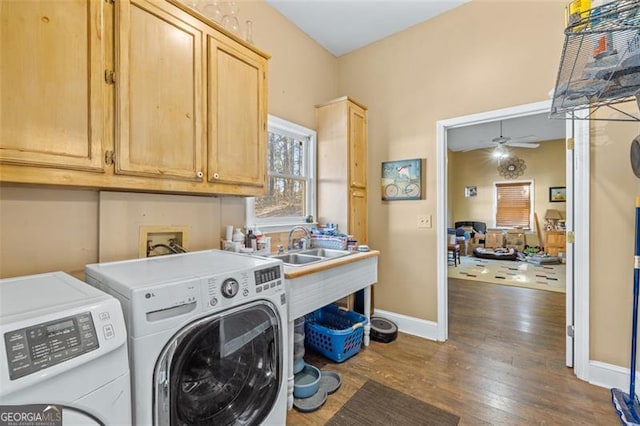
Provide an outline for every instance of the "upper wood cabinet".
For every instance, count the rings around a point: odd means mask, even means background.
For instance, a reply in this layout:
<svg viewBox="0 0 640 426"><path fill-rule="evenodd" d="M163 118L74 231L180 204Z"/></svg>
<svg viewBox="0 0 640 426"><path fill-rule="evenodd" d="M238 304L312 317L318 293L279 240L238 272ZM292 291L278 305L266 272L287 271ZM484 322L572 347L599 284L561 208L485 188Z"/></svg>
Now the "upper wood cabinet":
<svg viewBox="0 0 640 426"><path fill-rule="evenodd" d="M349 160L350 186L356 188L366 188L367 184L367 125L366 110L356 103L350 102L348 106L349 122L348 120L349 136Z"/></svg>
<svg viewBox="0 0 640 426"><path fill-rule="evenodd" d="M26 1L0 1L0 144L0 163L24 166L46 167L103 172L103 150L105 142L105 104L103 24L105 1L70 0L66 1L30 0Z"/></svg>
<svg viewBox="0 0 640 426"><path fill-rule="evenodd" d="M257 195L263 193L265 184L266 122L266 58L213 28L205 25L174 5L143 0L122 0L116 20L119 24L119 79L117 95L120 121L116 138L116 161L118 173L210 182L203 186L207 191Z"/></svg>
<svg viewBox="0 0 640 426"><path fill-rule="evenodd" d="M46 0L0 1L0 85L0 181L157 192L247 195L262 195L265 189L267 97L267 64L269 56L177 0L68 0L63 2Z"/></svg>
<svg viewBox="0 0 640 426"><path fill-rule="evenodd" d="M182 20L162 8L172 7L165 3L140 0L121 0L116 3L117 40L116 102L116 173L171 179L203 180L204 173L203 164L203 112L202 48L204 37L202 29Z"/></svg>
<svg viewBox="0 0 640 426"><path fill-rule="evenodd" d="M337 223L342 231L354 236L360 244L366 244L368 239L367 198L367 109L347 96L317 106L317 144L318 218L321 223Z"/></svg>
<svg viewBox="0 0 640 426"><path fill-rule="evenodd" d="M265 185L266 149L266 58L245 49L239 49L237 45L219 34L213 34L208 37L208 76L207 80L208 92L208 177L209 181L223 185L243 185L247 187L255 187L257 194L261 193Z"/></svg>

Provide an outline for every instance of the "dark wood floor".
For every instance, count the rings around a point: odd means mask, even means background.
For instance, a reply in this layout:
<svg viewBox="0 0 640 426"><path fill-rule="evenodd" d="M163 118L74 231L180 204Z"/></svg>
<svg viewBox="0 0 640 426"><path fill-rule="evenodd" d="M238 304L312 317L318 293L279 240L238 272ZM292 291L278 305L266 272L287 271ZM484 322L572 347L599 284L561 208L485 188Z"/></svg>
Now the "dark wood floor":
<svg viewBox="0 0 640 426"><path fill-rule="evenodd" d="M287 425L321 425L328 421L369 378L460 416L460 425L616 425L620 423L611 403L609 391L578 380L564 364L564 294L461 280L449 279L449 340L445 343L439 343L401 333L395 342L388 344L374 342L351 359L339 365L317 355L307 353L306 360L325 370L338 371L342 378L342 387L330 396L323 407L312 413L289 412Z"/></svg>

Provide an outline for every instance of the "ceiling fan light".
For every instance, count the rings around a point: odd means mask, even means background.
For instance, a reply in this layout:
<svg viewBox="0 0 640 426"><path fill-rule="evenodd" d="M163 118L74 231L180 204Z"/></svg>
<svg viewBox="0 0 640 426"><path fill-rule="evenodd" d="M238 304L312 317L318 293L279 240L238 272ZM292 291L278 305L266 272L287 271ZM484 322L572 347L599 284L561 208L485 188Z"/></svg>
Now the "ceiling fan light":
<svg viewBox="0 0 640 426"><path fill-rule="evenodd" d="M503 146L505 145L499 144L494 150L492 154L493 157L497 159L502 159L509 156L508 150Z"/></svg>

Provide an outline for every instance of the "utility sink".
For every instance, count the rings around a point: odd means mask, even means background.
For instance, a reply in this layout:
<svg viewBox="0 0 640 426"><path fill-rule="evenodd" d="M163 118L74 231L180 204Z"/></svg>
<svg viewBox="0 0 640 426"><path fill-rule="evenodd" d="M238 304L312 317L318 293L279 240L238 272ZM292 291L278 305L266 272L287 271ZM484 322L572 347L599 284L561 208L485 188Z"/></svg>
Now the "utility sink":
<svg viewBox="0 0 640 426"><path fill-rule="evenodd" d="M286 253L288 254L273 255L272 258L278 259L282 260L285 264L294 266L298 266L312 263L321 261L323 258L318 256L302 254L300 253Z"/></svg>
<svg viewBox="0 0 640 426"><path fill-rule="evenodd" d="M307 255L319 256L325 258L332 258L341 257L350 254L351 252L344 250L333 249L319 248L310 249L304 250L299 253Z"/></svg>
<svg viewBox="0 0 640 426"><path fill-rule="evenodd" d="M281 254L273 255L269 257L282 260L285 265L290 266L300 266L332 259L350 254L351 252L344 250L318 248L314 248Z"/></svg>

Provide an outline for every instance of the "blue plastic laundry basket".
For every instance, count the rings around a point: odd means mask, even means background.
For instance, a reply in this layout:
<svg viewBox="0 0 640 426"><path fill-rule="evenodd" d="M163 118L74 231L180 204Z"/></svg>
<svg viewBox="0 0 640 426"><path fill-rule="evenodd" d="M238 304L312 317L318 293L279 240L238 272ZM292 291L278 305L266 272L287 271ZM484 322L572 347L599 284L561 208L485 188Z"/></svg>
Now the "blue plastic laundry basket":
<svg viewBox="0 0 640 426"><path fill-rule="evenodd" d="M333 361L340 363L351 357L360 351L362 344L364 331L363 326L367 324L367 319L364 315L351 311L344 311L333 305L328 305L307 315L305 323L306 344L310 347Z"/></svg>

